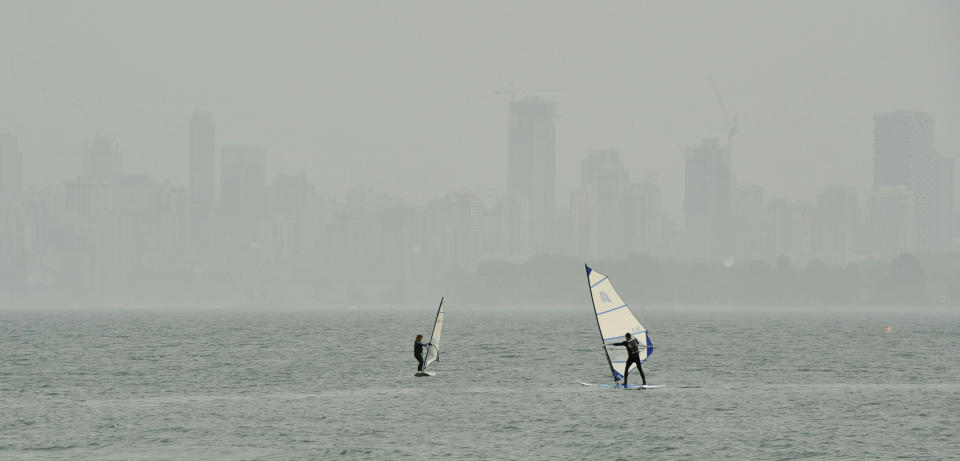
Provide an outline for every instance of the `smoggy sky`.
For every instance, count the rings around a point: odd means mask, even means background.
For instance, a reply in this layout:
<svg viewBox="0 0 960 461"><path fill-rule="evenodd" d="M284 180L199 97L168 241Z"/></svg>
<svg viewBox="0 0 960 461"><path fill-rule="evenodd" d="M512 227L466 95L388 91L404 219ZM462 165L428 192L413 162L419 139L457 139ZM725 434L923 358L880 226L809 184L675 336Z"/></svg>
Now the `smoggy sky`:
<svg viewBox="0 0 960 461"><path fill-rule="evenodd" d="M937 146L943 155L960 152L960 2L805 1L801 2L387 2L1 1L0 14L0 130L18 135L24 156L25 182L31 186L50 185L79 173L83 142L99 131L120 141L127 172L143 172L184 185L187 174L187 123L195 107L213 111L218 130L218 144L247 144L267 147L269 174L306 172L321 193L336 197L352 186L373 186L417 204L448 191L467 189L493 197L505 191L507 95L493 93L514 83L518 89L557 89L559 203L566 208L568 190L578 182L579 162L590 148L617 148L634 179L656 174L670 215L678 216L682 199L682 146L698 143L701 137L726 137L725 121L708 75L715 79L729 113L739 115L740 134L735 138L734 165L740 182L762 184L767 195L811 200L819 188L834 183L857 185L865 194L872 182L872 117L875 112L903 109L930 111L938 118Z"/></svg>

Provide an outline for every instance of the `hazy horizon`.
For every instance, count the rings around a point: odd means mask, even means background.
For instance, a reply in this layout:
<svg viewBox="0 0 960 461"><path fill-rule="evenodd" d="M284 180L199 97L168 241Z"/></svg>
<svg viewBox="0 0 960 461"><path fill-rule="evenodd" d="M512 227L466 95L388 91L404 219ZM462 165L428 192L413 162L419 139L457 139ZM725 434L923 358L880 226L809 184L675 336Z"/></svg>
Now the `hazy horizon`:
<svg viewBox="0 0 960 461"><path fill-rule="evenodd" d="M557 101L557 206L567 208L567 193L578 184L580 162L590 148L616 148L634 180L656 175L663 190L664 211L679 223L682 200L683 148L710 136L726 141L726 122L709 78L715 79L730 117L738 116L740 133L734 139L734 168L739 183L762 185L765 196L813 200L818 189L831 184L856 185L863 201L872 182L873 114L902 109L931 112L937 120L936 147L942 156L959 153L960 105L960 5L953 2L807 2L796 4L757 2L606 2L598 4L543 2L289 2L281 4L254 2L6 2L0 5L0 49L7 63L0 69L0 94L6 102L0 114L0 130L19 137L26 187L54 185L80 174L83 144L98 131L120 142L125 172L142 173L183 185L187 176L187 126L193 109L212 111L219 145L255 145L266 149L268 174L306 172L320 194L340 198L350 187L373 187L416 205L454 190L469 190L491 198L504 192L509 95L494 93L505 88L562 90L545 95Z"/></svg>

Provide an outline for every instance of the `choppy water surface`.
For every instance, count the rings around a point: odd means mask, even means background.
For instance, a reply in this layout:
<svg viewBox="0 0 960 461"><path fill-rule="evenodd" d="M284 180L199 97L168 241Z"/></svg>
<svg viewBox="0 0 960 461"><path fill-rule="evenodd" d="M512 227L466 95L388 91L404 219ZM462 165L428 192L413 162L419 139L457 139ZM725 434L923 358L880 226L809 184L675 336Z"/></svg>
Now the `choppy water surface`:
<svg viewBox="0 0 960 461"><path fill-rule="evenodd" d="M823 458L960 458L955 438L960 416L960 311L945 309L813 309L653 308L635 309L658 348L645 366L649 382L668 386L657 390L627 391L582 387L574 381L608 382L609 374L589 307L525 308L466 308L449 299L437 377L416 379L411 349L415 332L429 333L435 309L322 309L306 312L0 312L0 459L283 459L306 458L392 459L410 457L530 459L741 458L778 459Z"/></svg>

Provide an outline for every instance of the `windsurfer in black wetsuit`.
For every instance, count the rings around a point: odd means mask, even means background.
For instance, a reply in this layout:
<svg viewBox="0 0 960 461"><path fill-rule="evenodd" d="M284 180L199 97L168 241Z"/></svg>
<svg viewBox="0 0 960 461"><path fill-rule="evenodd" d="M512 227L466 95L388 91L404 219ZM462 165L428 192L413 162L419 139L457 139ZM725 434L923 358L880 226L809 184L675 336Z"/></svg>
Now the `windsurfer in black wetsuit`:
<svg viewBox="0 0 960 461"><path fill-rule="evenodd" d="M636 339L631 339L631 335L629 332L625 334L625 341L617 343L608 344L614 346L622 346L627 349L628 357L625 363L623 381L623 386L627 387L627 378L630 367L632 364L636 364L644 385L646 385L645 376L641 364L641 360L639 355L640 347L639 341Z"/></svg>
<svg viewBox="0 0 960 461"><path fill-rule="evenodd" d="M418 371L423 371L424 361L422 354L424 346L429 346L429 343L422 343L423 336L422 334L418 334L415 339L414 350L414 356L418 362Z"/></svg>

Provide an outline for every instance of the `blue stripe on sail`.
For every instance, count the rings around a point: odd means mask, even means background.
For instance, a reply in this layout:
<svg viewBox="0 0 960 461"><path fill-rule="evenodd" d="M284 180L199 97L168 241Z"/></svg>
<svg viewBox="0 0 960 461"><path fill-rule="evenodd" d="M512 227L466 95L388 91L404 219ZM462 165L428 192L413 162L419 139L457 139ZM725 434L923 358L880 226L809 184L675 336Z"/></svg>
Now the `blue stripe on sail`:
<svg viewBox="0 0 960 461"><path fill-rule="evenodd" d="M650 339L649 335L646 336L647 348L647 356L651 355L653 351L654 347L653 349L652 343Z"/></svg>
<svg viewBox="0 0 960 461"><path fill-rule="evenodd" d="M590 286L592 287L589 288L593 288L598 285L604 281L608 278L608 276L604 276L602 279Z"/></svg>
<svg viewBox="0 0 960 461"><path fill-rule="evenodd" d="M622 336L617 336L613 337L603 338L603 341L606 341L613 340L621 338L625 338L625 335L620 335ZM642 331L632 332L631 335L643 333L646 333L646 330L640 330Z"/></svg>
<svg viewBox="0 0 960 461"><path fill-rule="evenodd" d="M597 313L597 315L601 315L615 310L620 309L627 306L627 304L625 304L615 308L609 309L605 311Z"/></svg>

